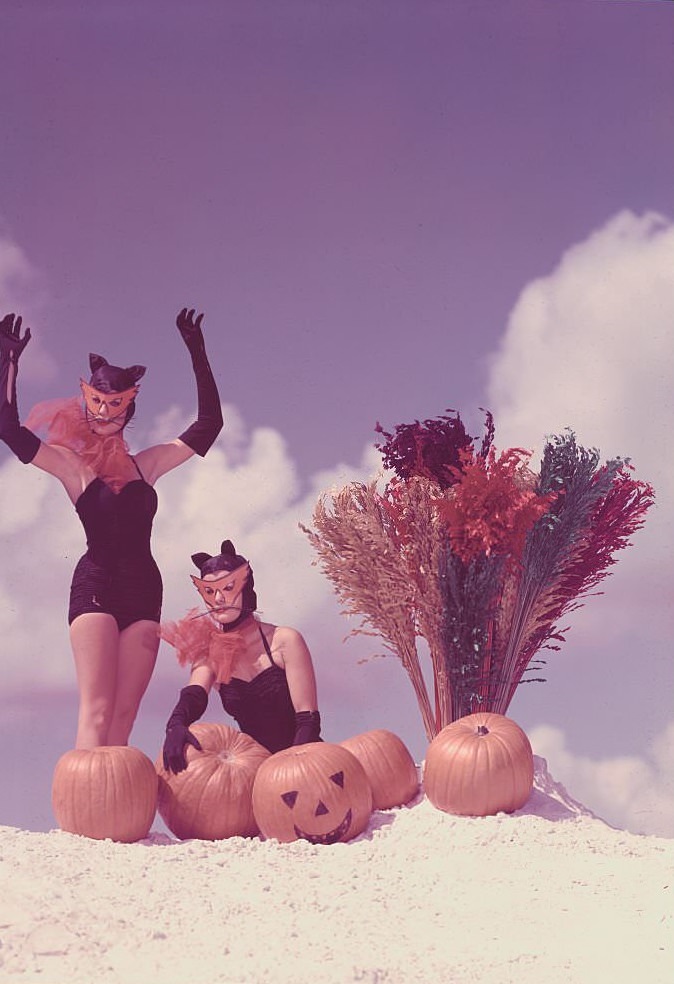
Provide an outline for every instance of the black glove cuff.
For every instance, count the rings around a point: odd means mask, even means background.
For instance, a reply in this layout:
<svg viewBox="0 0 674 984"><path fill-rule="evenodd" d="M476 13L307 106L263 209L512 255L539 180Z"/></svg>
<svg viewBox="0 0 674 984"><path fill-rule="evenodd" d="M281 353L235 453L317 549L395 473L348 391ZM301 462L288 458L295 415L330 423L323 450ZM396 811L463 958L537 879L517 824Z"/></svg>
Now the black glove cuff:
<svg viewBox="0 0 674 984"><path fill-rule="evenodd" d="M31 431L20 425L16 396L16 375L17 369L16 360L12 361L8 356L3 353L0 363L0 438L18 458L24 464L30 463L36 455L41 443L39 438Z"/></svg>
<svg viewBox="0 0 674 984"><path fill-rule="evenodd" d="M32 462L40 447L41 441L33 432L23 426L17 427L6 426L0 420L0 437L21 462L25 464Z"/></svg>
<svg viewBox="0 0 674 984"><path fill-rule="evenodd" d="M293 745L298 745L313 742L321 741L320 733L321 727L320 713L317 711L300 711L295 714L295 733Z"/></svg>
<svg viewBox="0 0 674 984"><path fill-rule="evenodd" d="M181 690L179 699L166 725L166 732L178 725L187 727L202 716L208 705L208 695L205 689L198 685L188 685Z"/></svg>

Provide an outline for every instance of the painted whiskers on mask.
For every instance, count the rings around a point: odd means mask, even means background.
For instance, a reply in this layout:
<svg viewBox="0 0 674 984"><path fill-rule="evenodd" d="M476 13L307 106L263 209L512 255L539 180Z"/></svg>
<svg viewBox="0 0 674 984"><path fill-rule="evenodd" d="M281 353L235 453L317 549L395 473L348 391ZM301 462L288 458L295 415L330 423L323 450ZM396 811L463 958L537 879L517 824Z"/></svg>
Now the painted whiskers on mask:
<svg viewBox="0 0 674 984"><path fill-rule="evenodd" d="M133 415L135 408L134 400L139 390L139 380L145 375L146 367L139 365L124 367L111 365L105 358L95 353L90 353L89 358L91 377L88 383L81 379L80 385L84 399L87 419L99 424L108 425L115 424L125 426Z"/></svg>
<svg viewBox="0 0 674 984"><path fill-rule="evenodd" d="M123 391L104 392L100 390L81 379L80 384L85 404L85 412L88 418L98 423L105 424L115 424L121 421L123 426L127 421L127 416L129 408L139 391L139 387L135 386Z"/></svg>

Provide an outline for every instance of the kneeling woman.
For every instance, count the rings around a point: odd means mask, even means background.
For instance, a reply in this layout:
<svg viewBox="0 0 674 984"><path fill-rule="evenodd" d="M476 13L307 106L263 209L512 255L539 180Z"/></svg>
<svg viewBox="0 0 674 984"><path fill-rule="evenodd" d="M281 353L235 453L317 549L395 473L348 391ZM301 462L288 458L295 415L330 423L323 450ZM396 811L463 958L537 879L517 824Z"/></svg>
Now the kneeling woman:
<svg viewBox="0 0 674 984"><path fill-rule="evenodd" d="M315 676L311 656L303 637L297 630L264 622L255 617L257 602L252 571L247 559L237 554L231 541L225 540L217 556L201 553L192 555L192 560L200 572L200 577L190 575L208 610L193 609L180 622L161 623L159 636L176 648L180 665L192 664L189 684L181 690L180 698L167 723L163 754L165 769L178 773L186 768L185 749L188 743L200 750L201 746L188 727L205 713L211 688L217 686L225 711L235 719L241 730L272 752L295 745L321 740Z"/></svg>

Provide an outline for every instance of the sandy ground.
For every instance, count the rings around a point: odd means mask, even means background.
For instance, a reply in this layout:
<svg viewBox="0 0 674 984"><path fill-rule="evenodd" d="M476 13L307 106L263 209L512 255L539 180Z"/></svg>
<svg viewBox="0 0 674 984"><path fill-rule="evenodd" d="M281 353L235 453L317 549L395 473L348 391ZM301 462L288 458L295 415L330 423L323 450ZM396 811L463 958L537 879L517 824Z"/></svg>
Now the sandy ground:
<svg viewBox="0 0 674 984"><path fill-rule="evenodd" d="M349 843L326 846L235 838L219 842L177 841L155 831L144 841L130 845L91 840L59 831L36 833L0 826L0 981L52 984L280 984L299 981L314 984L437 982L444 984L598 984L674 982L674 841L617 831L595 817L550 777L543 759L536 759L535 789L525 807L512 816L460 818L441 813L421 793L408 807L374 813L365 833Z"/></svg>

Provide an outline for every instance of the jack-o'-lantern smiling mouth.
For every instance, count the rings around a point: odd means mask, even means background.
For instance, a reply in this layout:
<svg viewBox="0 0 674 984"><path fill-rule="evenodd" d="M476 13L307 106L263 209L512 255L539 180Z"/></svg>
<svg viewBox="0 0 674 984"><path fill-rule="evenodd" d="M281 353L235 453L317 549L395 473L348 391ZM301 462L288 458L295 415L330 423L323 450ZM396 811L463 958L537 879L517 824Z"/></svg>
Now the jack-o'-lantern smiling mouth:
<svg viewBox="0 0 674 984"><path fill-rule="evenodd" d="M335 843L343 839L351 826L352 818L352 812L350 808L339 826L324 834L311 834L303 830L295 824L294 829L296 836L306 840L313 844L322 844L326 845Z"/></svg>

